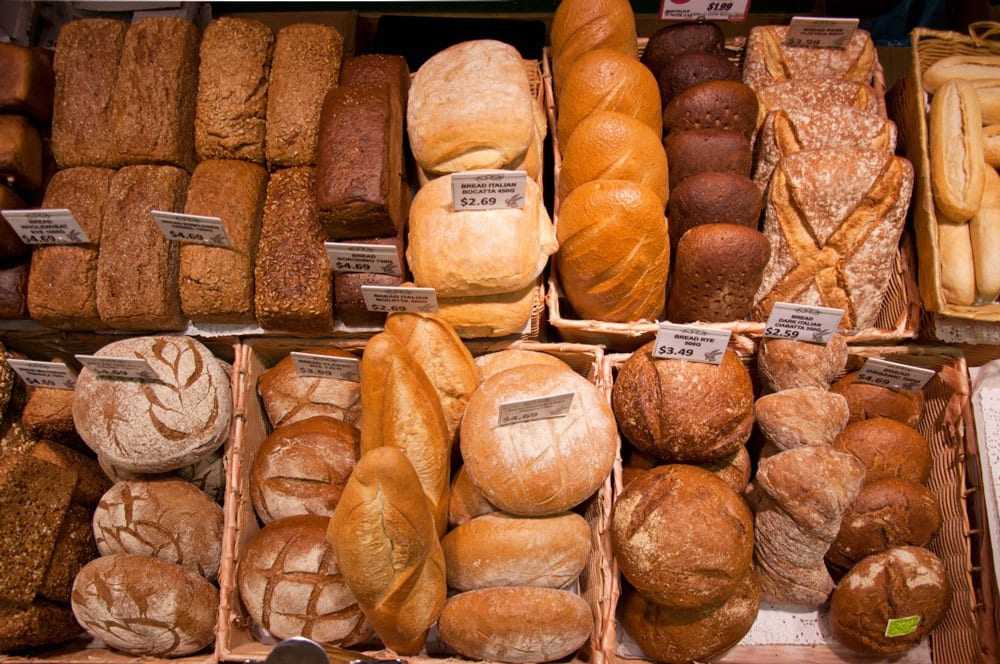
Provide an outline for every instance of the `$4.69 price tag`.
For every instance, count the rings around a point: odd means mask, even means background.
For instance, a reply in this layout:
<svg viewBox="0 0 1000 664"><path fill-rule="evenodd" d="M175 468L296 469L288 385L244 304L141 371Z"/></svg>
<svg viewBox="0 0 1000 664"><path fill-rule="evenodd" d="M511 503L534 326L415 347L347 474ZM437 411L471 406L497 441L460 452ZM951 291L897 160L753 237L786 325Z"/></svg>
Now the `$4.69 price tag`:
<svg viewBox="0 0 1000 664"><path fill-rule="evenodd" d="M37 210L3 210L2 215L7 221L24 244L83 244L89 242L88 236L68 209L41 209Z"/></svg>
<svg viewBox="0 0 1000 664"><path fill-rule="evenodd" d="M505 426L527 422L565 417L571 408L575 393L570 392L549 396L502 403L499 407L498 426Z"/></svg>
<svg viewBox="0 0 1000 664"><path fill-rule="evenodd" d="M152 210L151 214L164 236L169 240L227 248L231 248L232 244L221 218Z"/></svg>
<svg viewBox="0 0 1000 664"><path fill-rule="evenodd" d="M668 20L717 20L740 21L745 20L750 4L750 0L731 0L727 1L707 0L661 0L660 11L660 18Z"/></svg>
<svg viewBox="0 0 1000 664"><path fill-rule="evenodd" d="M845 311L841 309L778 302L773 307L765 326L765 337L795 340L826 345L839 326Z"/></svg>
<svg viewBox="0 0 1000 664"><path fill-rule="evenodd" d="M331 378L353 382L360 382L359 359L355 358L340 357L300 352L292 352L291 356L298 376L307 377Z"/></svg>
<svg viewBox="0 0 1000 664"><path fill-rule="evenodd" d="M524 208L527 175L525 171L480 170L471 172L456 173L451 176L452 192L452 207L454 211L465 210L518 209Z"/></svg>
<svg viewBox="0 0 1000 664"><path fill-rule="evenodd" d="M367 311L385 313L416 312L431 313L437 311L438 307L435 289L430 288L389 287L366 285L362 285L361 290Z"/></svg>
<svg viewBox="0 0 1000 664"><path fill-rule="evenodd" d="M731 336L731 331L690 325L680 325L668 323L661 323L658 330L652 354L654 358L671 359L678 359L717 365L721 363Z"/></svg>
<svg viewBox="0 0 1000 664"><path fill-rule="evenodd" d="M845 48L859 24L859 18L831 18L801 17L797 16L792 18L784 44L790 47L823 48Z"/></svg>
<svg viewBox="0 0 1000 664"><path fill-rule="evenodd" d="M895 390L906 391L913 391L921 389L937 373L933 370L894 362L878 358L868 358L857 376L856 381L880 386Z"/></svg>
<svg viewBox="0 0 1000 664"><path fill-rule="evenodd" d="M8 364L28 386L67 390L73 390L76 382L76 375L67 365L61 362L50 362L16 359L7 359Z"/></svg>
<svg viewBox="0 0 1000 664"><path fill-rule="evenodd" d="M114 379L153 381L158 378L145 359L86 355L75 355L76 359L88 369L101 378Z"/></svg>
<svg viewBox="0 0 1000 664"><path fill-rule="evenodd" d="M333 269L338 272L353 272L382 274L401 277L403 273L396 244L384 245L377 245L353 243L342 243L326 242L324 246Z"/></svg>

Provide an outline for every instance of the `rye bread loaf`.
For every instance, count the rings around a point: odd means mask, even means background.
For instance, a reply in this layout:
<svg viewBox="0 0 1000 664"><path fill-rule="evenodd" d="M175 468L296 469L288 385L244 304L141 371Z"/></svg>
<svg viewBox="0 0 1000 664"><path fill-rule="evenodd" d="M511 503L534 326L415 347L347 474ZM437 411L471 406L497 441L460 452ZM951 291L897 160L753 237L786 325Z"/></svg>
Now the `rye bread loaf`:
<svg viewBox="0 0 1000 664"><path fill-rule="evenodd" d="M93 508L112 484L96 461L88 456L65 446L43 439L36 442L30 449L30 455L70 471L77 473L77 481L71 496L71 502L78 505ZM35 388L33 395L41 390ZM72 393L65 390L58 390L62 392Z"/></svg>
<svg viewBox="0 0 1000 664"><path fill-rule="evenodd" d="M451 527L457 527L477 517L495 512L496 508L484 497L482 493L472 482L464 467L460 467L453 479L449 494L449 511L448 522Z"/></svg>
<svg viewBox="0 0 1000 664"><path fill-rule="evenodd" d="M916 427L922 416L925 399L922 391L901 391L857 381L859 372L853 372L844 376L830 387L831 391L841 394L848 400L852 423L869 418L884 417L896 420L911 427Z"/></svg>
<svg viewBox="0 0 1000 664"><path fill-rule="evenodd" d="M12 43L5 43L0 46L0 88L0 112L21 114L28 116L38 124L45 124L49 122L52 110L53 76L50 60L41 48L33 48Z"/></svg>
<svg viewBox="0 0 1000 664"><path fill-rule="evenodd" d="M378 54L357 55L346 60L340 72L340 86L357 85L374 87L383 85L390 87L390 98L401 105L402 113L401 117L405 119L411 75L406 59L402 55Z"/></svg>
<svg viewBox="0 0 1000 664"><path fill-rule="evenodd" d="M75 503L68 508L54 545L52 554L42 583L39 589L39 597L64 604L70 603L73 582L80 570L89 562L99 556L91 524L91 510Z"/></svg>
<svg viewBox="0 0 1000 664"><path fill-rule="evenodd" d="M700 464L701 468L707 470L726 483L736 494L742 494L751 480L752 462L746 447L742 446L733 454L716 461Z"/></svg>
<svg viewBox="0 0 1000 664"><path fill-rule="evenodd" d="M346 380L300 376L296 371L293 357L287 356L262 375L258 384L258 392L262 398L271 425L276 428L316 416L328 416L353 425L361 418L361 383ZM356 358L348 352L330 348L305 348L302 352L348 358Z"/></svg>
<svg viewBox="0 0 1000 664"><path fill-rule="evenodd" d="M929 478L932 460L929 444L922 434L913 428L888 418L877 417L851 423L832 442L834 448L852 454L863 462L867 470L866 478L869 482L892 477L925 484Z"/></svg>
<svg viewBox="0 0 1000 664"><path fill-rule="evenodd" d="M691 52L670 59L665 66L660 69L656 76L664 106L668 105L673 97L698 84L716 80L725 81L730 80L739 81L739 67L724 55L714 52Z"/></svg>
<svg viewBox="0 0 1000 664"><path fill-rule="evenodd" d="M755 89L761 89L776 82L802 78L827 78L847 80L866 84L870 83L878 64L878 57L870 34L864 30L854 30L848 38L834 48L819 49L785 44L789 33L789 26L765 25L752 28L746 46L745 60L743 66L743 81Z"/></svg>
<svg viewBox="0 0 1000 664"><path fill-rule="evenodd" d="M42 186L43 170L43 159L41 139L37 129L28 122L24 117L16 115L0 115L0 179L23 193L32 194Z"/></svg>
<svg viewBox="0 0 1000 664"><path fill-rule="evenodd" d="M671 24L658 29L650 36L641 58L641 62L657 75L669 64L682 55L690 53L708 53L720 55L724 52L725 40L723 32L718 24L705 22L685 22Z"/></svg>
<svg viewBox="0 0 1000 664"><path fill-rule="evenodd" d="M671 189L668 207L669 230L672 254L676 254L678 242L689 229L705 224L734 224L756 229L762 209L761 193L749 178L737 173L707 171L688 176Z"/></svg>
<svg viewBox="0 0 1000 664"><path fill-rule="evenodd" d="M8 261L20 258L28 254L30 250L20 239L9 223L4 218L0 218L0 260ZM8 210L15 209L27 209L28 205L11 189L7 186L0 184L0 209Z"/></svg>
<svg viewBox="0 0 1000 664"><path fill-rule="evenodd" d="M19 320L28 318L27 296L28 292L29 264L27 262L17 265L0 268L0 320Z"/></svg>
<svg viewBox="0 0 1000 664"><path fill-rule="evenodd" d="M686 178L700 173L711 172L732 173L748 177L751 171L752 155L751 144L747 137L735 131L712 128L670 132L664 141L669 167L669 185L672 190Z"/></svg>
<svg viewBox="0 0 1000 664"><path fill-rule="evenodd" d="M757 369L766 389L776 391L804 387L814 387L826 390L847 365L847 347L845 338L839 334L833 334L826 345L793 340L766 338L762 341L757 357Z"/></svg>
<svg viewBox="0 0 1000 664"><path fill-rule="evenodd" d="M782 450L805 446L830 445L848 424L849 412L846 400L841 396L816 387L788 389L761 397L754 405L755 419L766 441Z"/></svg>
<svg viewBox="0 0 1000 664"><path fill-rule="evenodd" d="M0 608L0 651L6 652L31 647L49 646L69 641L84 632L79 625L68 607L44 601L37 601L24 608Z"/></svg>
<svg viewBox="0 0 1000 664"><path fill-rule="evenodd" d="M758 103L754 91L748 86L738 81L728 80L709 80L690 87L673 97L665 107L663 117L664 129L670 131L682 131L698 129L721 129L739 132L748 138L752 137L756 129L758 114Z"/></svg>

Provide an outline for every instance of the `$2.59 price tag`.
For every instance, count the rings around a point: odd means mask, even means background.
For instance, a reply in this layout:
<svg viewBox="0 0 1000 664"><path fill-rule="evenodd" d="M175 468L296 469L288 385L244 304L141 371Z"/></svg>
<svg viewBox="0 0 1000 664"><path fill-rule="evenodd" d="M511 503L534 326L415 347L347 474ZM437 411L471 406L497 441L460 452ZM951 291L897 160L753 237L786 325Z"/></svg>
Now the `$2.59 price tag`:
<svg viewBox="0 0 1000 664"><path fill-rule="evenodd" d="M859 18L833 18L801 17L797 16L792 18L784 44L790 47L823 48L845 48L859 24Z"/></svg>
<svg viewBox="0 0 1000 664"><path fill-rule="evenodd" d="M324 246L333 269L338 272L355 272L381 274L402 277L402 269L399 258L399 253L396 245L375 245L359 243L344 243L326 242Z"/></svg>
<svg viewBox="0 0 1000 664"><path fill-rule="evenodd" d="M519 209L524 207L527 175L525 171L487 170L452 174L452 207L454 211L465 210Z"/></svg>
<svg viewBox="0 0 1000 664"><path fill-rule="evenodd" d="M76 375L67 365L61 362L50 362L16 359L7 359L8 364L28 386L67 390L73 390L76 382Z"/></svg>
<svg viewBox="0 0 1000 664"><path fill-rule="evenodd" d="M826 345L839 326L845 311L841 309L777 302L773 307L765 326L765 337L795 340Z"/></svg>
<svg viewBox="0 0 1000 664"><path fill-rule="evenodd" d="M227 248L231 248L232 244L221 218L153 210L150 213L165 237L169 240Z"/></svg>
<svg viewBox="0 0 1000 664"><path fill-rule="evenodd" d="M24 244L83 244L89 242L88 236L68 209L41 209L37 210L3 210L2 215L8 222Z"/></svg>
<svg viewBox="0 0 1000 664"><path fill-rule="evenodd" d="M86 355L75 355L76 359L88 369L101 378L153 381L158 378L145 359Z"/></svg>
<svg viewBox="0 0 1000 664"><path fill-rule="evenodd" d="M856 381L880 386L895 390L908 391L920 390L937 373L933 370L894 362L878 358L868 358L857 376Z"/></svg>
<svg viewBox="0 0 1000 664"><path fill-rule="evenodd" d="M360 382L359 360L355 358L340 357L300 352L292 352L291 356L298 376L307 377L331 378L353 382Z"/></svg>
<svg viewBox="0 0 1000 664"><path fill-rule="evenodd" d="M654 358L669 359L678 359L717 365L721 363L731 336L731 331L690 325L680 325L668 323L661 323L658 330L652 354Z"/></svg>
<svg viewBox="0 0 1000 664"><path fill-rule="evenodd" d="M569 392L549 396L502 403L499 407L498 426L507 426L513 424L565 417L568 413L576 393Z"/></svg>
<svg viewBox="0 0 1000 664"><path fill-rule="evenodd" d="M416 312L431 313L437 311L438 307L435 289L430 288L389 287L366 285L362 285L361 290L367 311L385 313Z"/></svg>
<svg viewBox="0 0 1000 664"><path fill-rule="evenodd" d="M745 20L750 4L750 0L731 0L727 1L709 0L661 0L660 11L660 18L670 20L717 20L740 21Z"/></svg>

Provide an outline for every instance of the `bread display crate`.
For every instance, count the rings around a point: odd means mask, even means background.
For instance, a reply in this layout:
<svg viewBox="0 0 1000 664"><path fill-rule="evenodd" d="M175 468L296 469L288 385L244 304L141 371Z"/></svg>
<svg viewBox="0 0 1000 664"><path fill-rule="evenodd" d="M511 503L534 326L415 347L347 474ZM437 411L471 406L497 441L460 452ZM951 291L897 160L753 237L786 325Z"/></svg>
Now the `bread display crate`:
<svg viewBox="0 0 1000 664"><path fill-rule="evenodd" d="M931 445L932 467L928 485L937 498L942 512L942 528L927 547L942 559L953 592L951 605L943 620L921 645L895 661L908 664L986 664L998 661L996 612L998 590L991 569L990 544L973 421L969 400L970 389L966 362L960 351L942 346L850 346L847 371L858 371L868 357L881 357L938 371L924 388L925 406L917 427ZM822 620L794 620L791 616L813 616L775 610L764 612L764 603L753 628L741 642L716 661L735 664L757 664L761 662L827 664L853 662L886 661L860 655L823 636L829 632ZM610 662L649 662L625 643L631 641L617 623L607 656ZM630 355L613 353L605 358L613 378ZM615 479L616 498L623 489L620 473ZM754 357L741 353L742 360L753 368Z"/></svg>
<svg viewBox="0 0 1000 664"><path fill-rule="evenodd" d="M228 457L228 480L225 504L225 531L220 575L220 609L215 652L220 660L238 662L263 662L274 645L256 641L239 597L236 576L241 554L249 539L259 528L249 492L250 470L256 452L269 431L269 425L257 392L257 382L262 373L292 350L305 350L319 346L334 347L361 356L366 342L358 340L318 344L305 340L251 339L237 348L234 369L234 430L232 447ZM591 531L592 555L580 579L581 593L590 606L596 624L591 638L571 661L603 664L613 625L610 620L615 602L613 594L617 583L604 552L609 551L609 531L614 477L620 474L620 459L616 459L612 472L595 495L582 505ZM547 353L564 361L594 384L610 399L611 381L601 348L587 345L520 342L515 348ZM407 661L428 663L448 659L449 655L405 657ZM366 651L370 656L395 656L387 651ZM472 348L473 355L481 354L484 350Z"/></svg>

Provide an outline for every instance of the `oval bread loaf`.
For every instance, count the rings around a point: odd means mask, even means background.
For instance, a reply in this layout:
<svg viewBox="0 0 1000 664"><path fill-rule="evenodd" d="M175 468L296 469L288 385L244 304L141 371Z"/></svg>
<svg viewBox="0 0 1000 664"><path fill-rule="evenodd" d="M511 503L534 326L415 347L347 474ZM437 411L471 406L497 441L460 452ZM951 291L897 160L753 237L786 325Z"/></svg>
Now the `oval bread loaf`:
<svg viewBox="0 0 1000 664"><path fill-rule="evenodd" d="M957 80L970 81L988 79L1000 79L1000 56L985 56L956 55L943 58L932 64L922 76L924 89L933 94L950 81Z"/></svg>
<svg viewBox="0 0 1000 664"><path fill-rule="evenodd" d="M931 181L935 204L946 221L961 223L968 221L980 207L985 178L981 111L974 87L969 82L957 80L949 82L940 88L932 99L929 122Z"/></svg>
<svg viewBox="0 0 1000 664"><path fill-rule="evenodd" d="M688 53L709 53L719 55L724 53L725 39L723 31L718 24L705 22L685 22L671 24L660 28L650 36L640 61L657 76L674 60Z"/></svg>
<svg viewBox="0 0 1000 664"><path fill-rule="evenodd" d="M766 441L783 450L806 446L830 445L848 424L850 412L846 400L843 396L818 387L806 387L783 390L757 399L754 408L755 419Z"/></svg>
<svg viewBox="0 0 1000 664"><path fill-rule="evenodd" d="M983 198L979 209L969 223L973 257L975 266L976 303L986 304L994 302L1000 294L1000 263L997 259L1000 254L1000 176L993 167L987 167Z"/></svg>
<svg viewBox="0 0 1000 664"><path fill-rule="evenodd" d="M848 356L845 338L839 334L833 334L825 345L785 339L765 338L762 342L757 358L758 373L770 391L777 391L795 388L814 387L826 390L836 378L845 368Z"/></svg>
<svg viewBox="0 0 1000 664"><path fill-rule="evenodd" d="M756 95L750 87L741 82L732 80L710 80L690 87L673 97L664 110L663 118L664 128L670 131L681 131L699 129L721 129L739 132L750 139L756 130L758 115L758 104Z"/></svg>
<svg viewBox="0 0 1000 664"><path fill-rule="evenodd" d="M630 3L626 0L568 0L560 3L553 17L551 31L552 59L557 89L561 88L565 74L580 57L596 49L612 49L632 58L636 58L637 44L635 17Z"/></svg>
<svg viewBox="0 0 1000 664"><path fill-rule="evenodd" d="M856 381L860 372L852 372L838 380L830 387L831 391L841 394L847 399L851 415L849 419L851 423L870 418L885 417L893 419L913 427L917 426L921 418L925 399L921 390L911 391L898 391L879 386Z"/></svg>
<svg viewBox="0 0 1000 664"><path fill-rule="evenodd" d="M569 365L555 356L540 352L522 350L514 348L487 354L475 358L475 363L479 369L483 381L502 371L519 366L534 364L542 364L570 369Z"/></svg>

